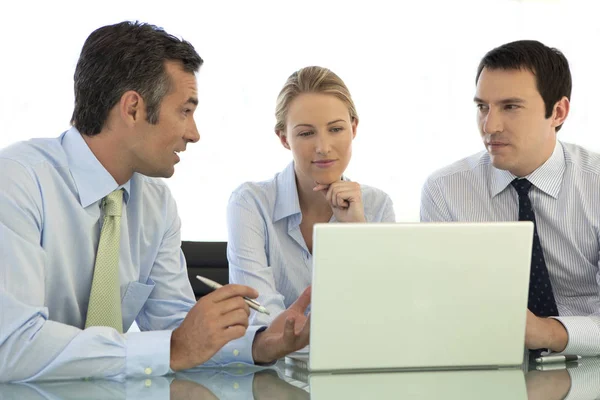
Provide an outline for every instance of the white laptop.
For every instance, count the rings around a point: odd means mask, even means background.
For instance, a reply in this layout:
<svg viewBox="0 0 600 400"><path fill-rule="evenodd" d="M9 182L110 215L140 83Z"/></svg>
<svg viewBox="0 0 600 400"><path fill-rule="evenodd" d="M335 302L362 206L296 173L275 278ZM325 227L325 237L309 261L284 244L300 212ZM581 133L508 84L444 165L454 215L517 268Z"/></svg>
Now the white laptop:
<svg viewBox="0 0 600 400"><path fill-rule="evenodd" d="M369 370L483 368L518 367L523 363L526 312L533 231L533 224L529 222L503 223L342 224L315 224L313 243L313 266L309 371L314 372L357 372Z"/></svg>

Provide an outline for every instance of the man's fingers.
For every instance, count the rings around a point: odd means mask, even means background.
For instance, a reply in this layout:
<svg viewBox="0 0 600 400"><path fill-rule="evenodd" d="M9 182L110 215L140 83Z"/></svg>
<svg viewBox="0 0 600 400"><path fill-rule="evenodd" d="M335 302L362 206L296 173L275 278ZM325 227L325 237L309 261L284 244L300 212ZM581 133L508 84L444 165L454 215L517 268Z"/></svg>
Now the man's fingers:
<svg viewBox="0 0 600 400"><path fill-rule="evenodd" d="M302 348L309 344L310 340L310 315L309 315L305 322L300 331L296 333L296 345L298 349Z"/></svg>
<svg viewBox="0 0 600 400"><path fill-rule="evenodd" d="M223 328L227 328L234 326L242 326L245 328L247 328L249 324L248 316L244 310L236 310L222 316L219 320L219 325Z"/></svg>
<svg viewBox="0 0 600 400"><path fill-rule="evenodd" d="M223 337L223 345L227 344L228 343L233 340L238 339L244 336L246 332L247 328L247 326L239 325L232 325L234 326L230 326L224 330Z"/></svg>
<svg viewBox="0 0 600 400"><path fill-rule="evenodd" d="M295 339L295 319L292 317L288 317L285 322L283 337L284 343L292 343Z"/></svg>
<svg viewBox="0 0 600 400"><path fill-rule="evenodd" d="M250 310L248 305L243 298L238 296L221 301L216 305L219 307L220 315L224 315L231 312L235 310L243 310L248 317L250 314Z"/></svg>
<svg viewBox="0 0 600 400"><path fill-rule="evenodd" d="M295 335L301 337L308 336L310 332L310 313L309 313L303 325L301 327L300 324L296 324L296 328Z"/></svg>
<svg viewBox="0 0 600 400"><path fill-rule="evenodd" d="M235 297L241 297L258 298L258 292L254 289L244 285L233 284L229 284L218 289L211 293L206 296L208 298L212 301L216 303L220 302L227 299Z"/></svg>
<svg viewBox="0 0 600 400"><path fill-rule="evenodd" d="M308 286L301 294L298 298L290 307L291 308L295 309L298 313L303 314L311 302L311 291L312 287Z"/></svg>

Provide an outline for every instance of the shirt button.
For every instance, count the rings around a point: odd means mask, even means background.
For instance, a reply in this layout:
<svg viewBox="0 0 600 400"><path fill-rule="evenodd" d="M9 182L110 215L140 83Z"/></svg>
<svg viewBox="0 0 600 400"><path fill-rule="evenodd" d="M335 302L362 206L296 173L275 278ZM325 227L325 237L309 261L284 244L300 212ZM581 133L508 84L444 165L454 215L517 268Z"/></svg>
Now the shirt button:
<svg viewBox="0 0 600 400"><path fill-rule="evenodd" d="M239 354L239 350L235 349L233 352L233 354L234 356L238 356Z"/></svg>
<svg viewBox="0 0 600 400"><path fill-rule="evenodd" d="M149 368L145 368L144 372L146 375L150 375L152 373L152 369L148 367Z"/></svg>
<svg viewBox="0 0 600 400"><path fill-rule="evenodd" d="M149 379L148 379L146 380L145 381L145 387L150 387L152 383L153 382Z"/></svg>
<svg viewBox="0 0 600 400"><path fill-rule="evenodd" d="M233 385L233 387L235 390L239 389L239 383L235 382Z"/></svg>

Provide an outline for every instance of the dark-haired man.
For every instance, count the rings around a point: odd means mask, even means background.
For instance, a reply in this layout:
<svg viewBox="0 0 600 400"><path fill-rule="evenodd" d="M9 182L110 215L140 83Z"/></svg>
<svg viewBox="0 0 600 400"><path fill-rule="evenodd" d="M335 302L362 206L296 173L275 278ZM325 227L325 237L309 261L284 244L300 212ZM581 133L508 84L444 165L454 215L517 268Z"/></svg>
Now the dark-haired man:
<svg viewBox="0 0 600 400"><path fill-rule="evenodd" d="M529 220L535 224L526 328L526 346L530 349L542 349L580 355L600 355L600 281L599 266L600 244L600 156L578 146L557 141L557 133L569 114L572 80L567 60L561 52L536 41L524 40L506 44L492 50L483 57L477 70L475 102L480 133L486 150L457 162L432 174L424 185L421 203L421 221L470 221L475 222ZM499 248L499 252L511 250Z"/></svg>

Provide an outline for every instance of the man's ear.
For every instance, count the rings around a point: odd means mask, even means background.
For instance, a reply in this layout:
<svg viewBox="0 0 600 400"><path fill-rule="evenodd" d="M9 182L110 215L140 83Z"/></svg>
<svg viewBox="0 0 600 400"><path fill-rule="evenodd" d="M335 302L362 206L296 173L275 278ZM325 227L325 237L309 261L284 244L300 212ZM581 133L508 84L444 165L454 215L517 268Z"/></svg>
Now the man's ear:
<svg viewBox="0 0 600 400"><path fill-rule="evenodd" d="M276 130L275 132L276 134L279 138L281 143L286 149L291 150L287 138L287 136L284 131L280 130Z"/></svg>
<svg viewBox="0 0 600 400"><path fill-rule="evenodd" d="M562 125L566 119L569 113L570 107L570 103L567 97L563 96L554 106L553 113L551 117L552 119L552 127L556 128Z"/></svg>
<svg viewBox="0 0 600 400"><path fill-rule="evenodd" d="M144 117L144 102L141 96L135 91L130 90L124 93L121 97L119 104L119 109L121 117L126 124L130 125L134 124Z"/></svg>

